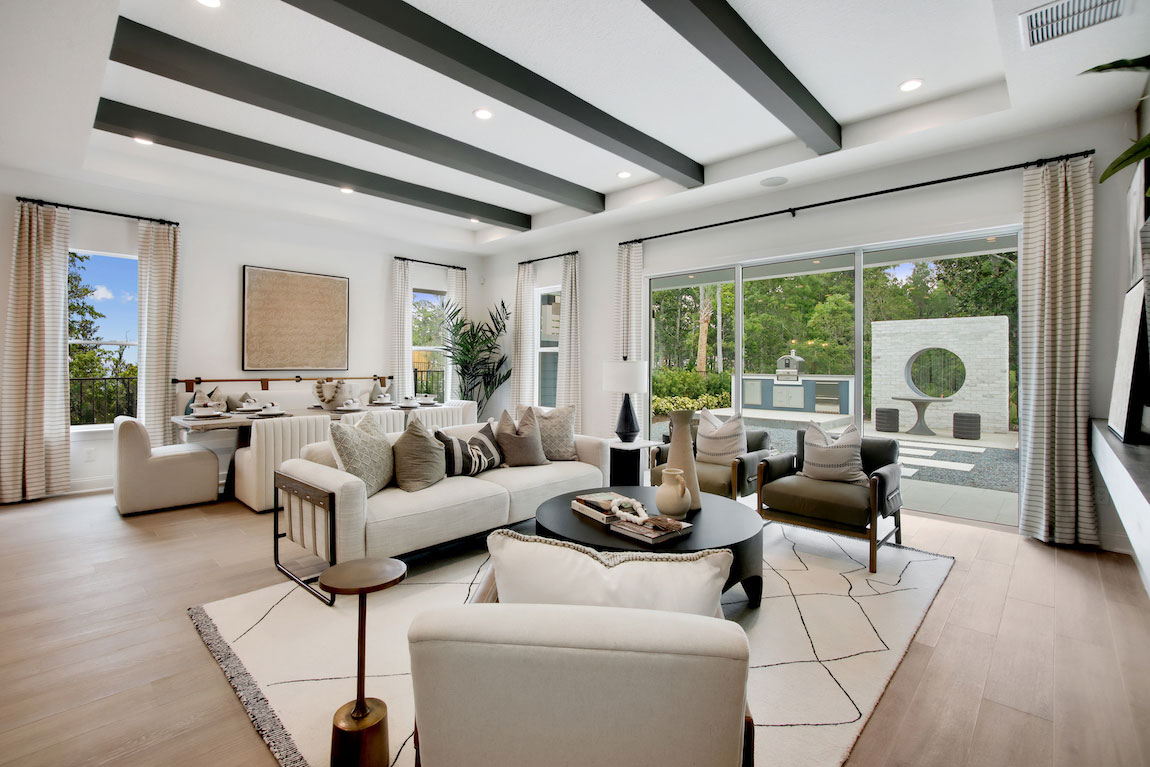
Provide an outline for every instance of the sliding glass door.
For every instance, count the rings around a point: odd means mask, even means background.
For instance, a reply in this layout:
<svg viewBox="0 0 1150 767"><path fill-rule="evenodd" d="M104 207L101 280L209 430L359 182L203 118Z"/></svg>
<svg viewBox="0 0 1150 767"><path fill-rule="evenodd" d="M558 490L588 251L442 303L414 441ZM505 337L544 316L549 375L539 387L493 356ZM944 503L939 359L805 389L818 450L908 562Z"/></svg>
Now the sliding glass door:
<svg viewBox="0 0 1150 767"><path fill-rule="evenodd" d="M907 508L1010 525L1017 524L1018 412L1017 233L1003 232L987 235L919 241L790 258L652 278L650 285L651 435L656 440L664 434L670 410L707 408L724 415L741 412L750 428L767 428L777 452L794 451L797 431L812 422L834 433L854 422L866 433L899 440L903 475L903 494Z"/></svg>
<svg viewBox="0 0 1150 767"><path fill-rule="evenodd" d="M773 445L784 452L794 450L796 431L812 421L835 432L851 422L855 413L855 305L854 252L849 252L743 267L743 344L742 411L750 427L768 427Z"/></svg>
<svg viewBox="0 0 1150 767"><path fill-rule="evenodd" d="M863 252L864 368L864 411L869 432L899 439L905 504L917 510L1016 526L1018 509L1018 347L1017 234L1009 233L872 250Z"/></svg>
<svg viewBox="0 0 1150 767"><path fill-rule="evenodd" d="M724 414L732 413L732 385L736 362L735 269L694 272L650 280L651 322L650 326L651 402L651 438L657 440L666 434L670 411L678 409L708 409Z"/></svg>

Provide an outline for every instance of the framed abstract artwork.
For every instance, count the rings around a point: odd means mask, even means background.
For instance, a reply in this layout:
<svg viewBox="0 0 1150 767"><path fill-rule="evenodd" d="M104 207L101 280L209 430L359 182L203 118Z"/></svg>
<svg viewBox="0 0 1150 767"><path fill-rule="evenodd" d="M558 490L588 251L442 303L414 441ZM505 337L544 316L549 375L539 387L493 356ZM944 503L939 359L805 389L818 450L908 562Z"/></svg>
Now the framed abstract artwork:
<svg viewBox="0 0 1150 767"><path fill-rule="evenodd" d="M245 265L243 269L243 311L242 370L348 370L349 278Z"/></svg>

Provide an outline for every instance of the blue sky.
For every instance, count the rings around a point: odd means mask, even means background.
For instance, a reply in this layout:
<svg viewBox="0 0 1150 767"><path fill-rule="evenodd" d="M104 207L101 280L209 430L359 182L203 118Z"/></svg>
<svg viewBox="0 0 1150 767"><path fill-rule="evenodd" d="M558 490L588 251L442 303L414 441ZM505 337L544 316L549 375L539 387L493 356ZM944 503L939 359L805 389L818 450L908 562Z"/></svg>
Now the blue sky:
<svg viewBox="0 0 1150 767"><path fill-rule="evenodd" d="M138 341L138 263L136 259L107 256L92 254L81 272L81 281L96 291L87 298L105 318L96 321L101 339ZM129 347L124 358L130 362L136 362L136 347Z"/></svg>

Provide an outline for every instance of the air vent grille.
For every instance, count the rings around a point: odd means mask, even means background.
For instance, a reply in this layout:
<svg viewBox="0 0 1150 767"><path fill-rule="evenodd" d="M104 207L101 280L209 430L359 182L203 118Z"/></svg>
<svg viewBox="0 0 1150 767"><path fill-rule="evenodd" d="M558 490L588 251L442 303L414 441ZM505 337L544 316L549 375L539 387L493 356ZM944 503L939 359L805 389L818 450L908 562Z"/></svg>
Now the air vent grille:
<svg viewBox="0 0 1150 767"><path fill-rule="evenodd" d="M1119 17L1123 11L1124 0L1058 0L1020 15L1024 44L1030 47L1053 40L1097 24Z"/></svg>

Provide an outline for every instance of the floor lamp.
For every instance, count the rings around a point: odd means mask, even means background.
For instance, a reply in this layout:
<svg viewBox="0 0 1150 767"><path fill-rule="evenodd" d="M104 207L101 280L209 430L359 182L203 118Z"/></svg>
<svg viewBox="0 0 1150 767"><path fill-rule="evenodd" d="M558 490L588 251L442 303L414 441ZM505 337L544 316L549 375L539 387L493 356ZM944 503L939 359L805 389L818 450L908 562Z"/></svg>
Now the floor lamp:
<svg viewBox="0 0 1150 767"><path fill-rule="evenodd" d="M647 364L641 361L630 361L624 356L623 360L605 362L603 369L603 387L605 391L624 394L623 402L618 417L615 431L621 442L633 442L640 432L640 426L630 397L630 393L645 393L647 389Z"/></svg>

